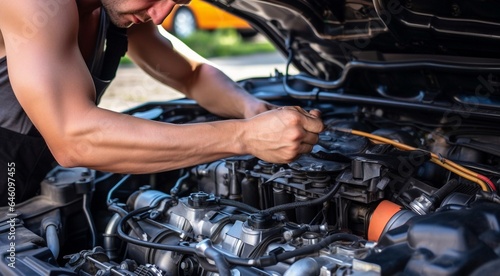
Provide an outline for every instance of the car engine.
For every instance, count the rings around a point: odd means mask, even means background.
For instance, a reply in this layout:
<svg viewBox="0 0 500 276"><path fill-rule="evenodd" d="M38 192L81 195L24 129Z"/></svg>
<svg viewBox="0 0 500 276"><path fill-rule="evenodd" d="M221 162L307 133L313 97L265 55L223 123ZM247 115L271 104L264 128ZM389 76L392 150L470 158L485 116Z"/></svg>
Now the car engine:
<svg viewBox="0 0 500 276"><path fill-rule="evenodd" d="M322 101L291 96L283 90L283 74L271 78L246 80L240 84L256 95L278 105L298 105L307 110L314 108L321 111L325 127L311 153L288 164L272 164L251 156L238 156L169 172L144 175L121 175L80 168L55 168L41 185L40 195L16 206L16 216L10 218L6 208L1 210L0 239L2 259L0 271L3 275L218 275L453 275L490 273L500 266L500 199L496 193L499 177L500 141L495 123L468 110L468 114L457 110L443 114L435 111L396 105L351 103L347 101ZM163 103L147 103L124 113L143 118L177 124L205 122L222 119L205 111L191 100L182 99ZM310 84L297 79L288 84L295 90ZM6 265L14 259L15 271ZM14 230L15 240L10 239Z"/></svg>

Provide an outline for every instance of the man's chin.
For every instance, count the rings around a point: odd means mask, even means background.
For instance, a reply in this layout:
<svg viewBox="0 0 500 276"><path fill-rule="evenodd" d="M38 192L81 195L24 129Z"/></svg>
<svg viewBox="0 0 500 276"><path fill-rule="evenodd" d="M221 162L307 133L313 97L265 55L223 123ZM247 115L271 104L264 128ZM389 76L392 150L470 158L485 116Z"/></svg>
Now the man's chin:
<svg viewBox="0 0 500 276"><path fill-rule="evenodd" d="M110 18L110 21L116 26L120 28L127 28L131 27L134 23L129 21L125 22L118 20L114 18Z"/></svg>
<svg viewBox="0 0 500 276"><path fill-rule="evenodd" d="M107 14L111 22L116 26L120 28L128 28L132 26L133 24L134 23L128 20L125 21L123 16L121 16L118 14L110 12L109 11L106 7L103 7Z"/></svg>

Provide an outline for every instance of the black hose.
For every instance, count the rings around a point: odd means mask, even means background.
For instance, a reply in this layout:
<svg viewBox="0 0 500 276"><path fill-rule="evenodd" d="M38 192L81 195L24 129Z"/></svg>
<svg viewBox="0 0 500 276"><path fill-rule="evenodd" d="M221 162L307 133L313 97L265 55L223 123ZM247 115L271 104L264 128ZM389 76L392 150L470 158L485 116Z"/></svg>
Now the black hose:
<svg viewBox="0 0 500 276"><path fill-rule="evenodd" d="M83 211L88 223L90 232L91 234L91 247L93 248L96 246L97 234L96 228L91 214L90 209L89 193L85 193L84 195L83 193Z"/></svg>
<svg viewBox="0 0 500 276"><path fill-rule="evenodd" d="M138 237L148 237L147 235L137 222L134 220L129 220L127 221L130 227ZM125 217L128 213L122 208L115 203L108 206L108 210L112 211L118 214L121 218Z"/></svg>
<svg viewBox="0 0 500 276"><path fill-rule="evenodd" d="M194 247L181 246L177 245L159 244L138 239L130 236L123 232L123 227L124 223L137 214L143 213L155 208L157 206L146 206L144 207L133 211L121 218L117 225L117 233L118 237L125 241L139 246L163 250L171 251L183 254L189 254L198 256L198 253ZM256 266L257 261L253 259L247 259L235 257L225 256L223 254L214 249L204 253L216 263L220 275L231 275L229 265L230 264L249 266Z"/></svg>
<svg viewBox="0 0 500 276"><path fill-rule="evenodd" d="M218 273L218 271L217 267L209 263L206 259L202 258L197 258L197 260L201 267L206 271Z"/></svg>
<svg viewBox="0 0 500 276"><path fill-rule="evenodd" d="M280 242L284 239L280 236L267 236L269 237L263 239L250 253L248 256L248 258L256 258L256 257L264 255L265 251L271 243L276 242Z"/></svg>
<svg viewBox="0 0 500 276"><path fill-rule="evenodd" d="M258 266L258 260L254 259L250 259L237 257L226 256L225 258L229 263L233 265L250 266Z"/></svg>
<svg viewBox="0 0 500 276"><path fill-rule="evenodd" d="M285 68L285 74L283 78L283 87L286 93L289 94L288 90L289 88L289 86L287 82L288 81L289 73L289 68L293 60L294 54L292 47L291 49L293 37L290 35L291 36L287 37L286 44L286 48L288 55Z"/></svg>
<svg viewBox="0 0 500 276"><path fill-rule="evenodd" d="M432 199L434 205L436 206L441 203L443 199L456 189L459 184L459 183L456 179L452 179L449 181L439 189L432 195L431 196L431 201Z"/></svg>
<svg viewBox="0 0 500 276"><path fill-rule="evenodd" d="M336 182L329 192L321 197L313 199L313 200L289 203L276 206L260 211L262 213L274 214L275 213L289 210L299 208L305 207L322 204L323 203L330 199L336 194L339 189L341 185L339 182Z"/></svg>
<svg viewBox="0 0 500 276"><path fill-rule="evenodd" d="M114 175L114 173L107 173L98 178L94 180L94 183L98 183L107 179Z"/></svg>
<svg viewBox="0 0 500 276"><path fill-rule="evenodd" d="M254 207L242 202L228 199L221 198L220 197L219 202L222 205L226 205L236 207L244 211L251 213L256 213L260 211L260 210Z"/></svg>
<svg viewBox="0 0 500 276"><path fill-rule="evenodd" d="M476 195L476 199L485 199L498 204L499 202L500 204L500 198L499 196L495 194L482 191L481 191Z"/></svg>
<svg viewBox="0 0 500 276"><path fill-rule="evenodd" d="M323 248L327 247L327 246L336 241L343 241L347 240L348 241L357 242L362 241L360 237L351 234L343 233L337 233L326 237L316 244L314 244L304 247L298 249L293 251L287 251L277 255L276 259L279 263L288 259L304 255L311 254L317 252Z"/></svg>
<svg viewBox="0 0 500 276"><path fill-rule="evenodd" d="M238 214L240 215L234 214L229 216L229 222L230 220L233 224L236 221L244 221L248 220L249 216L248 215Z"/></svg>
<svg viewBox="0 0 500 276"><path fill-rule="evenodd" d="M279 262L295 257L314 253L323 248L336 241L345 240L356 242L360 242L361 238L351 234L341 233L336 233L325 238L316 244L300 248L296 250L283 252L275 257L267 256L256 259L250 259L237 257L227 256L213 248L207 248L204 252L205 256L213 260L216 264L220 275L231 275L230 265L253 266L260 267L273 265ZM162 250L173 251L182 254L189 254L198 256L197 248L177 245L159 244L141 240L132 237L123 232L123 224L136 215L153 209L157 206L147 206L142 208L134 210L126 215L118 221L117 230L118 237L127 242L140 246ZM338 182L327 195L315 200L326 200L331 196L333 196L340 186Z"/></svg>
<svg viewBox="0 0 500 276"><path fill-rule="evenodd" d="M127 175L126 175L110 189L107 195L107 205L112 204L112 198L111 200L112 195L116 189L118 189L131 175L129 174Z"/></svg>
<svg viewBox="0 0 500 276"><path fill-rule="evenodd" d="M127 242L138 245L144 247L170 251L174 251L183 254L191 254L196 255L196 250L192 247L181 246L177 245L159 244L151 242L141 240L130 236L123 232L123 224L131 218L136 215L150 210L155 208L157 206L148 206L141 208L137 209L129 213L119 220L117 227L117 231L118 237Z"/></svg>
<svg viewBox="0 0 500 276"><path fill-rule="evenodd" d="M322 80L317 78L304 75L296 75L293 79L302 81L310 85L326 89L337 89L345 85L347 78L351 73L353 71L358 69L379 71L402 70L413 69L417 68L424 69L440 69L444 71L480 72L486 71L500 71L500 69L497 65L491 66L479 64L461 64L450 62L420 61L398 62L376 62L354 61L349 61L344 67L341 74L337 80Z"/></svg>
<svg viewBox="0 0 500 276"><path fill-rule="evenodd" d="M173 197L177 197L178 193L179 194L182 184L182 182L190 176L190 172L188 170L188 172L177 180L174 186L170 191L170 195Z"/></svg>
<svg viewBox="0 0 500 276"><path fill-rule="evenodd" d="M231 271L228 262L223 254L212 247L207 247L204 253L206 257L214 261L218 270L219 275L222 276L231 276Z"/></svg>
<svg viewBox="0 0 500 276"><path fill-rule="evenodd" d="M326 237L316 244L311 245L297 249L298 250L284 252L275 256L264 256L257 259L253 259L241 258L237 257L225 256L225 258L231 265L249 266L262 267L275 265L276 263L284 261L288 259L304 255L311 254L315 253L331 244L336 241L350 241L358 243L363 240L359 237L351 234L343 233L336 233Z"/></svg>

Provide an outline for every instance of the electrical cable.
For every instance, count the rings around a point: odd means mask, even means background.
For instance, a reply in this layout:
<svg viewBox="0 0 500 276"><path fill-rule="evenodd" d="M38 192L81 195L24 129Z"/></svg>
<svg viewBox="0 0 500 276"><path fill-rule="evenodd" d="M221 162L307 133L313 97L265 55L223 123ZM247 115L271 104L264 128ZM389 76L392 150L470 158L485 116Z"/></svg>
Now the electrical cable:
<svg viewBox="0 0 500 276"><path fill-rule="evenodd" d="M421 69L436 69L446 71L477 72L482 72L487 71L496 72L500 71L500 67L495 64L491 66L480 64L476 64L472 63L468 64L462 64L451 62L421 61L395 62L371 62L356 60L347 62L343 67L342 73L337 80L326 81L313 77L302 75L298 75L294 76L294 79L302 81L310 85L326 89L337 89L343 87L345 84L352 71L357 70L371 70L384 72L385 71L405 70L418 68ZM305 95L309 93L312 98L315 94L311 91L302 93Z"/></svg>
<svg viewBox="0 0 500 276"><path fill-rule="evenodd" d="M93 248L96 246L97 242L97 231L91 214L90 209L89 193L92 193L90 192L88 193L83 194L83 211L88 223L90 232L91 234L91 247Z"/></svg>
<svg viewBox="0 0 500 276"><path fill-rule="evenodd" d="M138 237L142 237L145 238L147 237L147 233L145 233L138 223L134 220L128 220L127 222L131 228ZM125 217L123 216L127 215L127 211L126 211L115 203L114 203L109 206L108 205L108 210L112 211L118 214L119 216L120 217Z"/></svg>
<svg viewBox="0 0 500 276"><path fill-rule="evenodd" d="M156 208L156 204L155 206L148 206L137 209L129 213L119 220L117 227L117 233L118 237L125 241L139 246L156 249L176 252L182 254L188 254L195 255L199 257L205 257L203 256L199 256L198 252L195 247L175 245L161 244L141 240L127 235L123 230L123 224L136 215L143 213ZM221 275L228 275L229 268L227 264L228 263L236 265L253 266L257 264L257 260L241 258L237 257L225 256L216 250L215 249L204 253L215 261Z"/></svg>
<svg viewBox="0 0 500 276"><path fill-rule="evenodd" d="M317 243L307 246L291 251L286 251L276 256L276 259L279 263L288 259L317 252L323 248L327 247L327 246L336 241L350 241L358 243L362 240L361 238L352 234L344 233L337 233L326 237Z"/></svg>
<svg viewBox="0 0 500 276"><path fill-rule="evenodd" d="M221 276L230 276L232 275L229 263L224 254L220 252L211 246L207 247L204 251L204 255L205 253L206 257L214 261L218 270L218 274Z"/></svg>
<svg viewBox="0 0 500 276"><path fill-rule="evenodd" d="M248 219L249 215L241 214L233 214L231 215L230 215L228 219L229 219L230 222L234 223L236 221L246 221Z"/></svg>
<svg viewBox="0 0 500 276"><path fill-rule="evenodd" d="M228 267L227 264L246 266L268 266L287 259L315 252L320 249L327 246L335 241L342 240L347 240L355 242L361 241L359 237L350 234L342 233L337 233L327 237L318 243L292 251L287 251L277 255L276 258L269 256L262 257L258 259L251 259L229 256L225 256L215 251L211 252L208 257L216 257L217 261L221 261L223 259L225 265L223 265L223 272L227 272ZM117 233L120 238L130 243L145 247L176 252L183 254L187 254L198 255L196 249L193 247L175 245L159 244L140 240L129 236L123 232L123 224L132 217L155 208L157 206L147 206L136 210L129 213L118 222L117 229ZM211 256L215 254L216 256Z"/></svg>
<svg viewBox="0 0 500 276"><path fill-rule="evenodd" d="M97 183L105 180L109 178L115 174L113 173L107 173L98 178L94 180L94 183Z"/></svg>
<svg viewBox="0 0 500 276"><path fill-rule="evenodd" d="M114 192L116 190L132 175L128 174L127 174L110 189L107 195L107 199L106 201L108 205L112 204L112 198L111 200L112 195Z"/></svg>
<svg viewBox="0 0 500 276"><path fill-rule="evenodd" d="M211 272L215 272L215 273L219 272L216 266L211 264L205 259L201 258L198 258L196 259L202 268L207 271Z"/></svg>
<svg viewBox="0 0 500 276"><path fill-rule="evenodd" d="M344 233L337 233L328 236L317 243L303 247L297 249L292 251L287 251L275 255L263 256L257 259L251 259L228 256L226 256L226 259L230 264L244 266L250 266L261 267L272 266L279 262L282 262L288 259L300 256L311 254L317 252L321 249L326 247L332 243L336 241L351 241L357 243L364 241L359 237L352 234Z"/></svg>
<svg viewBox="0 0 500 276"><path fill-rule="evenodd" d="M256 213L260 211L260 210L254 207L242 202L228 199L223 198L219 198L218 200L220 205L226 205L236 207L244 211L251 213Z"/></svg>
<svg viewBox="0 0 500 276"><path fill-rule="evenodd" d="M431 158L431 162L432 162L456 174L477 184L481 187L483 191L487 191L491 190L496 192L496 188L494 184L487 177L472 171L454 162L434 153L430 152ZM387 138L365 132L351 129L335 128L335 130L356 135L361 136L383 143L389 144L394 146L399 149L406 150L419 150L423 151L423 150L404 144L397 142Z"/></svg>
<svg viewBox="0 0 500 276"><path fill-rule="evenodd" d="M311 245L292 251L286 251L280 254L261 257L257 259L252 259L229 256L225 255L212 248L214 250L205 250L206 257L210 258L215 261L217 267L221 275L230 275L229 265L254 266L259 267L270 266L282 261L295 257L316 252L321 249L336 241L342 240L346 240L354 242L359 242L361 238L351 234L343 233L336 233L325 238L316 244ZM152 248L162 250L173 251L182 254L188 254L195 255L199 257L199 253L195 247L187 246L160 244L141 240L127 235L123 230L123 226L128 220L137 215L156 208L156 206L148 206L134 210L120 219L117 225L117 233L118 237L127 242L144 247ZM340 186L340 183L336 183L329 193L324 196L313 201L325 200L331 196L333 196Z"/></svg>
<svg viewBox="0 0 500 276"><path fill-rule="evenodd" d="M287 37L286 44L286 49L288 53L288 57L286 63L285 70L285 74L283 77L283 87L286 93L289 94L287 81L289 76L289 68L293 60L294 54L292 47L291 49L292 40L293 42L293 37L290 35L291 36Z"/></svg>
<svg viewBox="0 0 500 276"><path fill-rule="evenodd" d="M273 214L275 213L289 210L304 207L321 204L333 197L337 192L340 188L340 182L336 182L329 192L321 197L308 201L294 202L286 204L275 206L258 212L263 213Z"/></svg>
<svg viewBox="0 0 500 276"><path fill-rule="evenodd" d="M487 174L494 175L498 177L500 177L500 172L495 169L495 168L487 166L483 164L473 163L474 162L469 162L454 160L457 164L458 163L463 166L475 171L480 171Z"/></svg>
<svg viewBox="0 0 500 276"><path fill-rule="evenodd" d="M184 254L191 254L196 255L196 249L192 247L182 246L176 245L160 244L141 240L130 236L126 234L123 230L124 223L126 222L134 216L148 211L157 207L155 206L147 206L135 210L129 213L119 220L117 227L117 231L118 237L127 242L141 246L151 248L170 251L173 251Z"/></svg>
<svg viewBox="0 0 500 276"><path fill-rule="evenodd" d="M179 193L182 186L183 181L188 178L189 178L190 174L189 170L188 172L187 172L177 180L174 186L170 191L170 195L173 197L177 197Z"/></svg>

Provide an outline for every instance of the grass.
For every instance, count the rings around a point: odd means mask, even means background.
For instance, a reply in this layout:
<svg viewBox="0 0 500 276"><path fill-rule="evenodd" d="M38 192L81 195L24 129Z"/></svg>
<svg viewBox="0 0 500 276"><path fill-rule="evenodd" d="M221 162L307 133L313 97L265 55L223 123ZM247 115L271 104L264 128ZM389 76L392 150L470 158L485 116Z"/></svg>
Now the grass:
<svg viewBox="0 0 500 276"><path fill-rule="evenodd" d="M273 52L275 49L273 45L266 41L256 41L252 39L243 39L237 31L233 29L221 29L211 32L199 31L187 38L180 38L183 42L196 52L205 58L245 55L257 53ZM125 56L121 61L122 64L130 64L131 62L129 58Z"/></svg>
<svg viewBox="0 0 500 276"><path fill-rule="evenodd" d="M243 39L237 31L233 29L220 29L213 32L198 32L187 38L181 39L183 42L199 54L205 58L229 56L246 55L255 53L270 52L275 51L274 46L268 42L255 41L250 39Z"/></svg>

